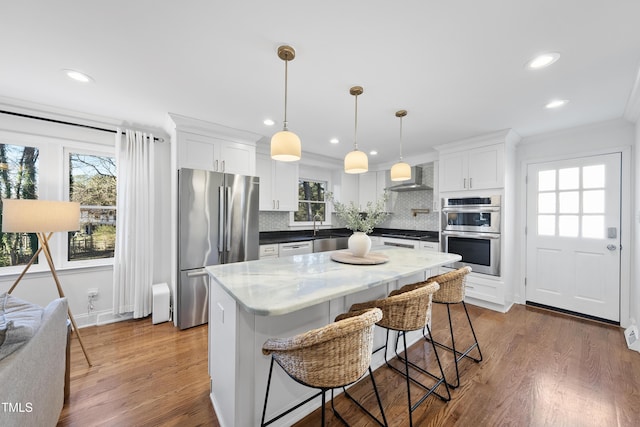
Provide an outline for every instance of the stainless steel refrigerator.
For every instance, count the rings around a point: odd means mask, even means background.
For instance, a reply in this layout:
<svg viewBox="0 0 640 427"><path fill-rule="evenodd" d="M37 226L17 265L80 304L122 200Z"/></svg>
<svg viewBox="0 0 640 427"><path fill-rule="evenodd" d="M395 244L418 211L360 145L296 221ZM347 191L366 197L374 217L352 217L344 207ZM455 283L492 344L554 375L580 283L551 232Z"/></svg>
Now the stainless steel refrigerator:
<svg viewBox="0 0 640 427"><path fill-rule="evenodd" d="M178 328L183 329L208 322L209 296L209 278L204 266L259 259L259 233L258 218L259 196L259 177L254 177L182 168L179 172L178 221L178 261L177 306L176 314Z"/></svg>

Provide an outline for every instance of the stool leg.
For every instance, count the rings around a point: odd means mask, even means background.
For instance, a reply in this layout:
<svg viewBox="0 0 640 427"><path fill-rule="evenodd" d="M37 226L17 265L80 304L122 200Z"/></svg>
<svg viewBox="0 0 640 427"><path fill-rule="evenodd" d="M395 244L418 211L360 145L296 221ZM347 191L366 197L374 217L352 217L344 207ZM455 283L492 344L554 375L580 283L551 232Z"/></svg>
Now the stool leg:
<svg viewBox="0 0 640 427"><path fill-rule="evenodd" d="M325 426L325 402L326 404L325 391L327 391L323 389L322 392L322 399L321 414L322 426ZM332 392L333 394L333 389ZM333 400L333 395L332 398Z"/></svg>
<svg viewBox="0 0 640 427"><path fill-rule="evenodd" d="M472 358L475 362L479 362L483 360L483 358L479 345L470 317L464 301L462 301L463 307L465 311L472 333L475 342L475 346L478 350L479 356L478 360L469 356L468 357ZM470 351L473 347L473 345L470 349Z"/></svg>
<svg viewBox="0 0 640 427"><path fill-rule="evenodd" d="M263 408L263 412L261 422L261 427L265 427L265 420L267 404L268 397L270 388L270 384L272 376L274 361L273 357L272 356L271 361L270 368L268 377L268 381L265 395L265 399Z"/></svg>
<svg viewBox="0 0 640 427"><path fill-rule="evenodd" d="M456 350L454 334L453 329L451 316L450 309L450 304L446 304L449 324L452 343L452 348L453 352L455 369L456 373L456 384L454 385L450 383L449 386L454 389L460 386L460 381L459 376L458 359L458 354Z"/></svg>
<svg viewBox="0 0 640 427"><path fill-rule="evenodd" d="M412 406L411 402L410 383L408 357L406 341L406 334L402 334L403 336L404 352L405 354L404 361L406 377L406 381L408 401L408 405L410 426L413 426L412 419Z"/></svg>

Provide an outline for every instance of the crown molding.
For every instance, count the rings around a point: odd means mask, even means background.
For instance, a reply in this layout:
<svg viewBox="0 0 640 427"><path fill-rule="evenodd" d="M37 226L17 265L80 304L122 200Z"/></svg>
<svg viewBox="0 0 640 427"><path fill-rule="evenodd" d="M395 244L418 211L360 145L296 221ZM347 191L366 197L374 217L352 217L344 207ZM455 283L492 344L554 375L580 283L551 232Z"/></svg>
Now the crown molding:
<svg viewBox="0 0 640 427"><path fill-rule="evenodd" d="M206 136L211 136L220 138L229 141L247 144L255 145L263 136L259 134L230 127L211 122L206 121L169 112L168 114L175 127L176 130L194 133Z"/></svg>

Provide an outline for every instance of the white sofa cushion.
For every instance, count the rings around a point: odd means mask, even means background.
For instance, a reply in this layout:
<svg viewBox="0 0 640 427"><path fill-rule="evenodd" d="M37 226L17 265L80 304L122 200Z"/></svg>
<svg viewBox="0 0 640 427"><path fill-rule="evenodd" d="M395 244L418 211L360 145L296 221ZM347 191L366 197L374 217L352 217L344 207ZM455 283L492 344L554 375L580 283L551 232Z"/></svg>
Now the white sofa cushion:
<svg viewBox="0 0 640 427"><path fill-rule="evenodd" d="M40 327L44 310L43 308L39 306L20 299L9 294L5 293L0 294L0 361L18 349L26 342L33 337Z"/></svg>

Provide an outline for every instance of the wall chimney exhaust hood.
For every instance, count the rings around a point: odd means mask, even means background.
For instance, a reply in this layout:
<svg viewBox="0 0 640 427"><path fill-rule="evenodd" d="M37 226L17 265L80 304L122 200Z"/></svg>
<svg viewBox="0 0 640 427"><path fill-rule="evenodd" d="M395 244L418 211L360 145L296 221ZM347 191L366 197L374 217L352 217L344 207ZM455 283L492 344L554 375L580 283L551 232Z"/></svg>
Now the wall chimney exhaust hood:
<svg viewBox="0 0 640 427"><path fill-rule="evenodd" d="M417 191L434 190L431 186L424 184L423 177L423 171L422 167L416 166L411 167L411 179L400 184L393 186L387 187L387 190L392 191L400 192L409 191Z"/></svg>

